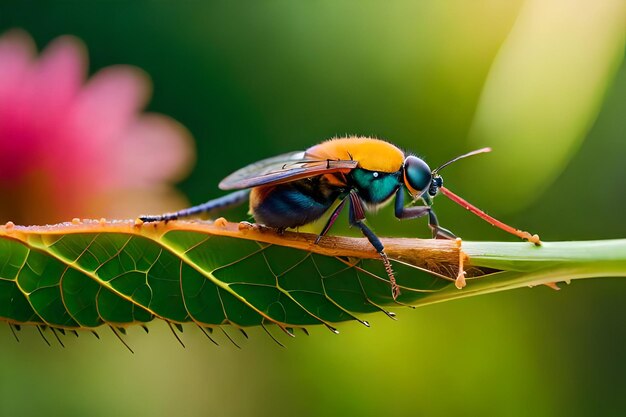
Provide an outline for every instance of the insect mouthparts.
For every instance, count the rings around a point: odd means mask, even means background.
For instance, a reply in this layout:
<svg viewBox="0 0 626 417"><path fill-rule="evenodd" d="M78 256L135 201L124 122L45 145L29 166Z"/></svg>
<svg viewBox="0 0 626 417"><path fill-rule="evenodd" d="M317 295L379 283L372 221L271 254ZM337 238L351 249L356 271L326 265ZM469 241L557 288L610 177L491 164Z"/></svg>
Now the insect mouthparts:
<svg viewBox="0 0 626 417"><path fill-rule="evenodd" d="M428 193L431 197L433 197L437 195L439 188L443 186L443 180L441 176L437 175L435 176L434 176L431 182Z"/></svg>

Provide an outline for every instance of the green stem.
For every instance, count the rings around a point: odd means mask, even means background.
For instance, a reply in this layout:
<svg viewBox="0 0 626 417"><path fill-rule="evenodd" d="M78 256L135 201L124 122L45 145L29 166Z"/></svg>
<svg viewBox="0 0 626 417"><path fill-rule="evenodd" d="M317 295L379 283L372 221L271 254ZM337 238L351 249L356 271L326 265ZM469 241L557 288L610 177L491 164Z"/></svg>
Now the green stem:
<svg viewBox="0 0 626 417"><path fill-rule="evenodd" d="M468 279L468 285L461 291L452 286L415 302L416 306L517 288L540 285L585 278L626 277L626 239L614 240L563 242L548 242L539 247L525 243L463 242L463 251L469 256L472 265L502 270L497 273L475 279Z"/></svg>

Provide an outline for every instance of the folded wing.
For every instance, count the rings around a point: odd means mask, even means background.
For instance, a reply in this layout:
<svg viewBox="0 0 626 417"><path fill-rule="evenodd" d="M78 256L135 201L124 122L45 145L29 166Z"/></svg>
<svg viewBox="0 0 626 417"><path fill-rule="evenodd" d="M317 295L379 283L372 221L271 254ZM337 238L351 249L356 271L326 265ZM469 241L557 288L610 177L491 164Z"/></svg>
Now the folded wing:
<svg viewBox="0 0 626 417"><path fill-rule="evenodd" d="M259 161L236 171L221 181L219 185L220 189L227 190L249 188L265 185L270 185L289 182L304 178L307 178L330 173L342 172L346 173L357 167L358 162L353 160L319 160L307 159L304 152L292 152Z"/></svg>

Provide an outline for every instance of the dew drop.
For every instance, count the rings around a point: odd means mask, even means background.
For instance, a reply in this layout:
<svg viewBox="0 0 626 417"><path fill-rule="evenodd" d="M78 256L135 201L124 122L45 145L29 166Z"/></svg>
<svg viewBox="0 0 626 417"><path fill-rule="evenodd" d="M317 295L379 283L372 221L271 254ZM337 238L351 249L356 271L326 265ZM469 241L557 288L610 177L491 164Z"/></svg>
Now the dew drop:
<svg viewBox="0 0 626 417"><path fill-rule="evenodd" d="M227 226L228 222L224 217L220 217L214 221L214 225L218 227L223 228Z"/></svg>
<svg viewBox="0 0 626 417"><path fill-rule="evenodd" d="M252 229L254 226L252 223L244 221L243 221L238 224L238 230L243 231Z"/></svg>

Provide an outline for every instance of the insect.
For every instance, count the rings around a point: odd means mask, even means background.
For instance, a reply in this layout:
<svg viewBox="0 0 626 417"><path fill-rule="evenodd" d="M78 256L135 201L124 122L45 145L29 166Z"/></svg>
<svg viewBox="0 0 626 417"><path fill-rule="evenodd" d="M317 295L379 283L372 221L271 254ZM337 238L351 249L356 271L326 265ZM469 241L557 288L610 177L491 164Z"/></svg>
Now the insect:
<svg viewBox="0 0 626 417"><path fill-rule="evenodd" d="M169 221L202 213L213 212L239 205L249 199L250 212L258 223L281 230L303 226L319 219L335 206L318 238L318 242L330 230L342 210L348 205L350 224L359 228L381 257L388 274L394 300L400 293L391 265L380 239L365 223L366 211L375 209L395 198L395 216L400 219L412 219L427 216L433 238L454 239L456 235L439 225L438 220L432 208L433 198L440 192L493 225L536 244L540 243L538 236L511 227L487 215L443 186L443 179L439 173L443 168L460 159L491 151L485 148L466 153L450 160L433 170L419 157L405 154L398 147L384 140L365 137L347 137L327 140L302 152L293 152L262 160L236 171L221 181L219 187L224 190L238 190L219 198L176 212L153 216L140 216L143 222ZM424 205L405 205L405 196L408 192L413 203L420 199Z"/></svg>

